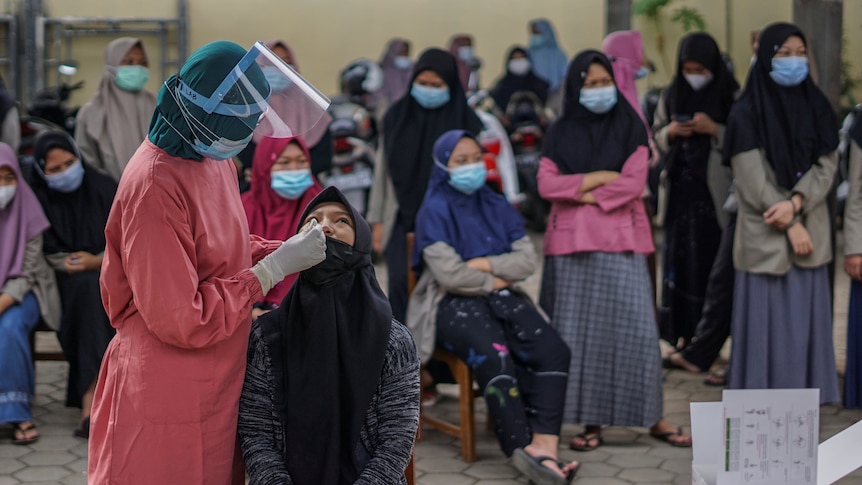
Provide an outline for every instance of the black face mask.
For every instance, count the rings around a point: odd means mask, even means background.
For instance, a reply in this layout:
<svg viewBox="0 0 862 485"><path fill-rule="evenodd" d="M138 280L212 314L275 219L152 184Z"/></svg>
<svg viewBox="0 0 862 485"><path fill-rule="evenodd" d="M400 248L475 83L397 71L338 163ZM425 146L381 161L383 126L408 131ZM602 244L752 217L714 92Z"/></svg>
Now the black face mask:
<svg viewBox="0 0 862 485"><path fill-rule="evenodd" d="M326 259L317 265L302 272L301 275L314 285L321 286L329 286L333 284L343 276L347 274L355 268L351 268L351 262L354 258L354 248L351 246L341 241L327 237L326 240Z"/></svg>

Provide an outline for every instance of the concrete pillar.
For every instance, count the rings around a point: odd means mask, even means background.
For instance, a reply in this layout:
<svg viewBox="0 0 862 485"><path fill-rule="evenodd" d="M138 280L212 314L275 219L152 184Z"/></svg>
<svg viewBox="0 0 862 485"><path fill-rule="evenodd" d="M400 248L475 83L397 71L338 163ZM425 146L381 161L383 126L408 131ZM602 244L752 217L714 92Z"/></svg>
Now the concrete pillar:
<svg viewBox="0 0 862 485"><path fill-rule="evenodd" d="M818 84L830 101L834 110L838 113L840 100L843 17L843 0L793 0L793 15L794 21L805 33L809 49L810 56L816 65L816 71L819 77Z"/></svg>

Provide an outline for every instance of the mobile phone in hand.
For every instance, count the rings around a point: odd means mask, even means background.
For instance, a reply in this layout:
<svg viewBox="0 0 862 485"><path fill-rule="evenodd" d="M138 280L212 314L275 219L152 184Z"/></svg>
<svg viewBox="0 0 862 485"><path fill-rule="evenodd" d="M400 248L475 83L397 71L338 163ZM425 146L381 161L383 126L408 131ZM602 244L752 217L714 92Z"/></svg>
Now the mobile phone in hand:
<svg viewBox="0 0 862 485"><path fill-rule="evenodd" d="M673 116L673 120L682 123L690 121L694 118L691 114L677 114Z"/></svg>

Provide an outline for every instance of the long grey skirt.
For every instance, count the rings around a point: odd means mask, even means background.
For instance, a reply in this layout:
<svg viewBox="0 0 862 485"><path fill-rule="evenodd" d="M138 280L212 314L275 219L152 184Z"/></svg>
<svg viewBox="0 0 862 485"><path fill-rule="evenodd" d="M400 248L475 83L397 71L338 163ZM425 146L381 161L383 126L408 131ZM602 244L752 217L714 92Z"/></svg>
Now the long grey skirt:
<svg viewBox="0 0 862 485"><path fill-rule="evenodd" d="M826 265L813 269L793 267L786 275L780 276L736 271L732 328L732 343L728 387L734 389L757 389L820 388L820 403L836 403L840 401L833 343L832 304L828 280L828 271Z"/></svg>
<svg viewBox="0 0 862 485"><path fill-rule="evenodd" d="M542 286L541 305L551 317L552 323L572 352L564 416L566 422L591 425L632 426L650 427L661 419L663 410L661 360L652 294L645 257L639 254L590 252L546 257Z"/></svg>

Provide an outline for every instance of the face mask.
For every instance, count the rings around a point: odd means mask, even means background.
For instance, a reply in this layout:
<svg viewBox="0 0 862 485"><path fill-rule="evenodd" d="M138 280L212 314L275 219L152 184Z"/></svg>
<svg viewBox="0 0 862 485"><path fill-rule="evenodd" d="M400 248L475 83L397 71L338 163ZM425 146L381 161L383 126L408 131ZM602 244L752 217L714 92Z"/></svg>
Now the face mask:
<svg viewBox="0 0 862 485"><path fill-rule="evenodd" d="M407 70L411 68L413 64L412 60L406 56L398 56L393 59L393 64L397 69L402 70Z"/></svg>
<svg viewBox="0 0 862 485"><path fill-rule="evenodd" d="M313 284L319 286L330 286L336 282L351 271L350 262L352 258L354 249L353 247L341 241L328 237L326 239L326 259L315 266L302 272L301 276L307 279Z"/></svg>
<svg viewBox="0 0 862 485"><path fill-rule="evenodd" d="M809 72L808 59L804 57L792 56L794 57L776 58L772 58L772 70L769 75L777 84L787 87L799 85L807 77Z"/></svg>
<svg viewBox="0 0 862 485"><path fill-rule="evenodd" d="M79 159L62 172L44 176L48 186L53 190L64 193L70 193L75 191L81 186L84 174L84 169Z"/></svg>
<svg viewBox="0 0 862 485"><path fill-rule="evenodd" d="M608 86L597 88L581 89L579 98L579 102L590 111L596 114L603 114L608 112L617 104L617 91L615 86Z"/></svg>
<svg viewBox="0 0 862 485"><path fill-rule="evenodd" d="M191 144L193 149L199 154L204 157L213 159L219 161L227 160L239 154L252 140L251 132L247 137L241 140L230 140L223 137L213 141L209 144L206 144L196 137L193 144Z"/></svg>
<svg viewBox="0 0 862 485"><path fill-rule="evenodd" d="M281 70L274 66L265 66L261 69L265 77L273 92L280 92L284 91L292 85L292 82Z"/></svg>
<svg viewBox="0 0 862 485"><path fill-rule="evenodd" d="M0 210L5 209L14 197L16 193L17 189L17 185L5 185L0 187Z"/></svg>
<svg viewBox="0 0 862 485"><path fill-rule="evenodd" d="M449 87L430 87L417 84L413 84L411 90L411 95L417 102L421 106L427 109L436 109L448 103L450 99Z"/></svg>
<svg viewBox="0 0 862 485"><path fill-rule="evenodd" d="M712 73L708 72L705 74L685 74L683 75L688 84L691 86L694 91L699 91L709 84L712 81L713 77Z"/></svg>
<svg viewBox="0 0 862 485"><path fill-rule="evenodd" d="M529 72L531 67L531 63L529 59L525 58L517 58L509 61L508 66L508 70L514 75L521 76L525 75Z"/></svg>
<svg viewBox="0 0 862 485"><path fill-rule="evenodd" d="M130 66L118 66L115 78L116 84L122 89L129 92L138 92L142 90L146 84L149 78L149 70L146 66L132 65Z"/></svg>
<svg viewBox="0 0 862 485"><path fill-rule="evenodd" d="M636 71L635 75L635 79L642 79L648 76L649 74L649 70L647 67L643 66Z"/></svg>
<svg viewBox="0 0 862 485"><path fill-rule="evenodd" d="M482 187L486 181L487 172L485 163L481 162L461 166L449 169L450 185L459 191L468 195L473 193Z"/></svg>
<svg viewBox="0 0 862 485"><path fill-rule="evenodd" d="M310 169L300 169L296 170L288 170L271 172L271 188L280 196L289 200L295 200L302 196L308 188L313 185Z"/></svg>
<svg viewBox="0 0 862 485"><path fill-rule="evenodd" d="M529 41L530 47L541 47L544 42L544 38L542 35L538 34L532 34L530 35L530 39Z"/></svg>
<svg viewBox="0 0 862 485"><path fill-rule="evenodd" d="M750 60L750 66L754 66L755 65L757 60L757 56L753 54Z"/></svg>
<svg viewBox="0 0 862 485"><path fill-rule="evenodd" d="M459 59L465 62L471 61L473 58L473 53L472 46L460 46L457 50Z"/></svg>

